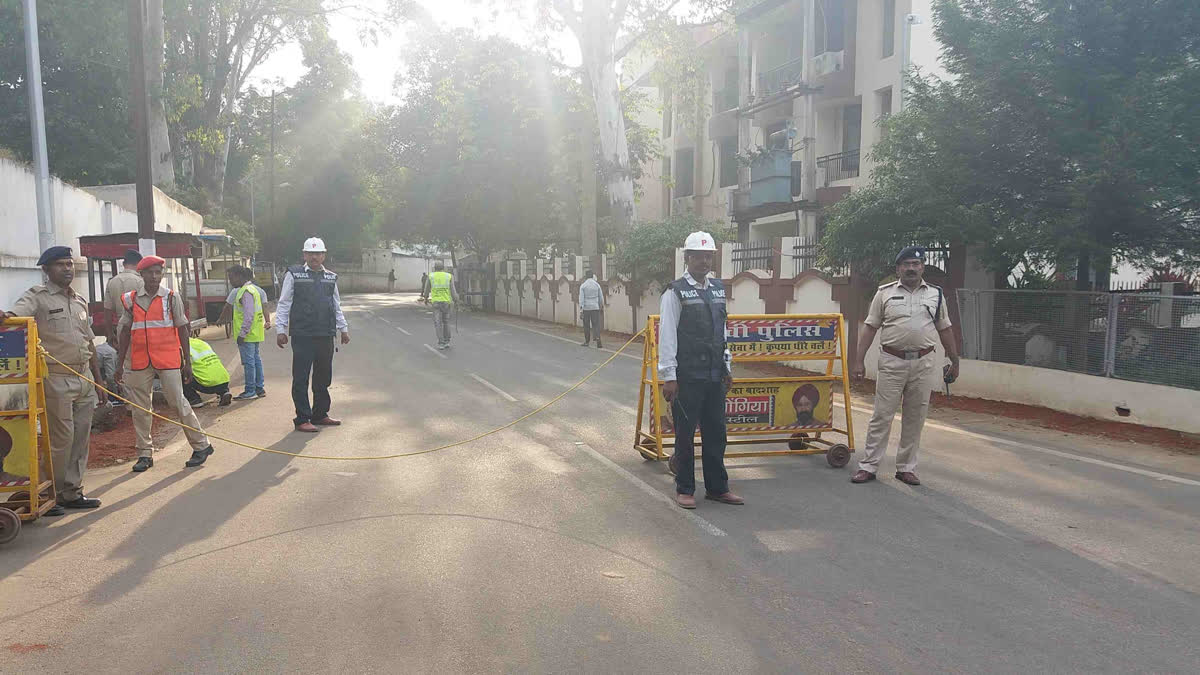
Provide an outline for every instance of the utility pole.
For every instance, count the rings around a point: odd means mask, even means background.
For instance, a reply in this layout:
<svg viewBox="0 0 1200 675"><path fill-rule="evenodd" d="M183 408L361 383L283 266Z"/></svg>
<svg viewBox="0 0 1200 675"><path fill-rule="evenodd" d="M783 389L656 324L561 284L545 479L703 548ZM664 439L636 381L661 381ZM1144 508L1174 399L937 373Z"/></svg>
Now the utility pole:
<svg viewBox="0 0 1200 675"><path fill-rule="evenodd" d="M270 141L270 153L268 166L269 168L269 200L268 223L268 228L274 228L275 224L275 187L276 183L275 172L275 92L273 89L271 94L270 117L270 131L269 135Z"/></svg>
<svg viewBox="0 0 1200 675"><path fill-rule="evenodd" d="M35 190L36 208L39 230L39 251L43 251L54 245L55 239L54 219L49 189L50 185L42 90L36 0L22 0L23 5L27 74L27 86L33 156L35 173Z"/></svg>
<svg viewBox="0 0 1200 675"><path fill-rule="evenodd" d="M149 100L147 94L147 80L145 66L145 46L144 42L146 18L145 0L128 0L128 37L130 46L131 104L136 161L135 184L137 208L139 252L144 256L156 254L154 205L151 166L149 128Z"/></svg>

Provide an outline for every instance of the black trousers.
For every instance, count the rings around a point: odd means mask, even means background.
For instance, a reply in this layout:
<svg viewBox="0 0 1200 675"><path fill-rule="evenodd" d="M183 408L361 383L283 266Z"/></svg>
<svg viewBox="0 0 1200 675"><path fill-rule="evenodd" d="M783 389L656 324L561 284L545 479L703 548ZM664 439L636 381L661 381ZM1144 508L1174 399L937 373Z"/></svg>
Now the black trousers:
<svg viewBox="0 0 1200 675"><path fill-rule="evenodd" d="M183 389L186 399L192 404L198 403L202 400L199 394L203 393L223 395L229 391L229 383L227 382L216 385L203 385L199 384L194 377L190 381L183 382Z"/></svg>
<svg viewBox="0 0 1200 675"><path fill-rule="evenodd" d="M582 320L585 335L584 344L590 343L593 337L599 344L601 336L602 310L581 310Z"/></svg>
<svg viewBox="0 0 1200 675"><path fill-rule="evenodd" d="M694 436L698 424L702 442L702 465L705 488L707 493L716 495L728 492L728 475L723 462L727 441L725 417L725 391L723 383L703 381L680 381L677 396L671 405L676 435L675 459L677 472L675 478L677 493L694 495L696 484L694 470Z"/></svg>
<svg viewBox="0 0 1200 675"><path fill-rule="evenodd" d="M328 416L331 403L328 389L332 379L332 366L335 344L335 336L292 336L292 394L296 415L294 422L297 425L314 420L319 420ZM311 374L312 403L310 407L308 391Z"/></svg>

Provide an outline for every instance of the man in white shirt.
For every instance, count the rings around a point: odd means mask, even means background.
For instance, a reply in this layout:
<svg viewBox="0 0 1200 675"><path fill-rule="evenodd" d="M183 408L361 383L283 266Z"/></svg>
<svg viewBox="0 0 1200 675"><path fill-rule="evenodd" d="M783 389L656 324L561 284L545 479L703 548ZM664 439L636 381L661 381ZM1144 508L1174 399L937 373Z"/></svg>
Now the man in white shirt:
<svg viewBox="0 0 1200 675"><path fill-rule="evenodd" d="M695 232L688 236L684 247L687 270L682 278L671 283L661 298L658 346L658 375L663 382L663 396L671 404L675 433L675 452L668 462L675 476L677 505L686 509L695 509L694 442L695 429L699 426L702 439L702 465L707 499L734 505L744 504L744 500L729 490L728 475L723 462L726 445L725 395L732 383L729 352L726 347L726 293L721 281L708 278L716 248L712 236L705 232Z"/></svg>
<svg viewBox="0 0 1200 675"><path fill-rule="evenodd" d="M329 416L331 401L328 389L332 380L332 364L335 347L335 335L339 333L342 346L350 342L347 322L340 306L340 296L337 286L337 275L323 266L327 249L321 239L314 237L305 241L303 249L305 264L288 268L283 280L275 315L277 345L282 349L292 340L292 394L296 415L293 421L297 431L316 433L320 426L337 426L342 422ZM308 391L311 374L312 402L310 406Z"/></svg>
<svg viewBox="0 0 1200 675"><path fill-rule="evenodd" d="M596 347L601 349L601 330L603 299L603 291L601 285L595 280L593 271L587 271L585 275L585 281L580 285L578 293L581 316L584 332L584 340L580 346L588 347L594 335Z"/></svg>

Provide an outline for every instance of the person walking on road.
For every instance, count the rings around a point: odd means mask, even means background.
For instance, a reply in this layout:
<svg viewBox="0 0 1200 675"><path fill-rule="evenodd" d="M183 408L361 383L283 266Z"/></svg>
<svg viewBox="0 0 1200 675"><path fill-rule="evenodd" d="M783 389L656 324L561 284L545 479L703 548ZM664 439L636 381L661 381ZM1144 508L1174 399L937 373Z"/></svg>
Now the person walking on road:
<svg viewBox="0 0 1200 675"><path fill-rule="evenodd" d="M601 337L601 327L603 312L603 291L600 285L595 279L593 271L587 271L585 275L585 281L578 287L579 303L584 331L584 342L580 345L586 347L590 345L592 336L595 336L596 348L602 348Z"/></svg>
<svg viewBox="0 0 1200 675"><path fill-rule="evenodd" d="M456 306L459 301L458 293L453 282L453 276L445 270L444 262L438 261L434 267L434 272L430 274L422 290L422 299L432 303L434 315L434 326L438 342L437 349L449 349L451 340L450 325L450 315L452 304Z"/></svg>
<svg viewBox="0 0 1200 675"><path fill-rule="evenodd" d="M695 509L694 436L698 424L702 437L702 463L706 499L739 506L745 500L730 491L724 461L726 445L725 395L732 384L730 354L726 347L726 293L721 281L708 278L716 248L712 236L705 232L694 232L686 238L684 254L687 269L683 277L671 283L661 298L660 312L658 372L663 384L663 397L671 404L677 446L668 464L675 475L677 505L686 509Z"/></svg>
<svg viewBox="0 0 1200 675"><path fill-rule="evenodd" d="M347 323L341 308L336 274L325 268L326 246L320 238L313 237L306 240L303 246L304 265L290 266L285 274L275 314L276 342L281 349L292 342L292 395L296 415L293 421L296 430L309 433L318 432L320 426L337 426L342 422L329 416L331 401L328 389L332 380L332 364L335 347L335 338L340 332L340 341L343 346L351 342ZM311 406L309 399L310 375L312 394Z"/></svg>
<svg viewBox="0 0 1200 675"><path fill-rule="evenodd" d="M74 292L70 285L75 277L72 248L54 245L43 252L38 262L47 278L47 283L29 288L17 301L12 311L2 313L4 317L33 317L37 326L41 344L47 353L78 372L90 372L94 381L102 382L86 300ZM63 366L47 359L47 374L43 382L57 504L45 515L58 516L65 514L64 509L92 509L101 506L100 500L86 497L83 492L83 478L87 467L92 419L96 404L107 401L105 393L72 373Z"/></svg>
<svg viewBox="0 0 1200 675"><path fill-rule="evenodd" d="M388 290L389 294L394 293L395 289L396 277L394 268L389 270L388 277Z"/></svg>
<svg viewBox="0 0 1200 675"><path fill-rule="evenodd" d="M231 268L228 274L229 280L234 289L231 305L233 309L233 327L237 332L237 343L244 373L244 390L236 396L236 400L252 400L266 396L265 381L261 356L261 346L265 339L265 329L268 319L265 313L265 296L261 289L252 282L252 271L248 268L239 265Z"/></svg>
<svg viewBox="0 0 1200 675"><path fill-rule="evenodd" d="M185 348L190 338L190 325L181 299L177 294L161 285L165 260L156 256L145 256L136 267L142 277L144 286L141 290L128 292L121 298L124 311L119 330L118 364L115 379L126 386L129 398L136 406L133 411L138 459L132 468L133 472L144 472L153 466L152 422L151 410L154 379L158 378L167 401L185 426L184 433L194 452L184 465L191 467L201 466L214 451L184 393L183 382L192 379L191 349ZM126 374L124 369L127 356L131 370Z"/></svg>
<svg viewBox="0 0 1200 675"><path fill-rule="evenodd" d="M896 459L897 469L895 478L909 485L921 485L915 472L922 430L927 414L935 367L935 332L950 360L944 376L947 381L953 382L959 374L959 357L942 289L924 281L924 249L911 245L900 252L895 261L898 281L880 286L871 303L863 330L859 337L852 374L858 380L865 376L864 357L878 332L881 346L873 414L869 423L865 443L865 455L851 481L858 484L875 480L879 465L886 451L894 416L899 408L903 409L900 443Z"/></svg>
<svg viewBox="0 0 1200 675"><path fill-rule="evenodd" d="M192 365L192 378L183 382L185 396L193 408L204 407L208 402L201 398L200 393L217 394L219 406L229 406L233 399L229 386L230 377L219 357L208 343L198 338L193 337L188 340Z"/></svg>

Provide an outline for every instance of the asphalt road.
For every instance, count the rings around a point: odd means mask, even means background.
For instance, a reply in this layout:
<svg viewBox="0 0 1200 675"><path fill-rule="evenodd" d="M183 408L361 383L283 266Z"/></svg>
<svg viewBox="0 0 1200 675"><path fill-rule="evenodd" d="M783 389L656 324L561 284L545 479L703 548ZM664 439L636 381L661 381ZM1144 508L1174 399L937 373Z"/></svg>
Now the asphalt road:
<svg viewBox="0 0 1200 675"><path fill-rule="evenodd" d="M1026 428L1009 420L943 415L926 430L919 489L893 481L890 455L876 484L850 485L854 464L835 471L820 456L731 460L732 487L749 501L743 508L706 502L690 513L668 503L674 487L662 463L644 462L631 448L639 360L619 357L591 381L541 415L469 445L421 456L384 461L322 461L257 453L216 441L217 453L201 469L185 470L180 438L142 475L119 467L90 474L89 493L104 500L101 510L36 523L0 551L0 672L765 672L1197 672L1200 655L1200 458ZM451 352L436 355L431 319L410 295L346 297L354 341L335 357L334 414L346 423L313 436L292 433L288 351L265 349L268 399L236 404L211 424L212 432L284 451L345 456L413 451L464 438L507 423L561 393L611 354L581 347L558 331L519 321L464 314Z"/></svg>

